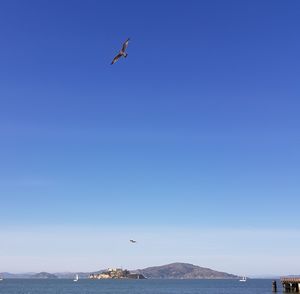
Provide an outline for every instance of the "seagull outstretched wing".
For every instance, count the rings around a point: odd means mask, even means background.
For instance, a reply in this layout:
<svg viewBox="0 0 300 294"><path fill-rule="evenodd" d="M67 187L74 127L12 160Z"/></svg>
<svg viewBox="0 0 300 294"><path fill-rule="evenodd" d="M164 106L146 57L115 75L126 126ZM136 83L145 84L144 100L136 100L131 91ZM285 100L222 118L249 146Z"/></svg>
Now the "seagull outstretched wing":
<svg viewBox="0 0 300 294"><path fill-rule="evenodd" d="M122 58L123 54L122 53L118 53L114 58L111 63L111 65L118 61L121 56Z"/></svg>
<svg viewBox="0 0 300 294"><path fill-rule="evenodd" d="M124 52L125 52L128 46L130 38L128 38L123 44L121 51Z"/></svg>

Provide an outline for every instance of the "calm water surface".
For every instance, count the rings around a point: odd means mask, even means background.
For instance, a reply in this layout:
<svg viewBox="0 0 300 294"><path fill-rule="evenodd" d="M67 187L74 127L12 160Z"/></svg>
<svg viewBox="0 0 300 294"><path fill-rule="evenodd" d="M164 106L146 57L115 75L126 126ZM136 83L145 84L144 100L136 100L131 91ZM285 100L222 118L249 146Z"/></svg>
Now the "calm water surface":
<svg viewBox="0 0 300 294"><path fill-rule="evenodd" d="M71 280L42 280L8 279L0 282L0 293L3 294L87 294L272 294L272 280L253 279L249 280L244 284L236 280L80 280L76 283ZM279 292L281 292L279 280L277 283Z"/></svg>

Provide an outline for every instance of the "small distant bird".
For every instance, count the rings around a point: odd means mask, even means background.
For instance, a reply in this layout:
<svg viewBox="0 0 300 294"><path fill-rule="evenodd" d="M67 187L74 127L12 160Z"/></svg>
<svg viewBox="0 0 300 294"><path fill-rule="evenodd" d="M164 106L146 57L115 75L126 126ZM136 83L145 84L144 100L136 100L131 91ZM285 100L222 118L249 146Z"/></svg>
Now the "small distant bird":
<svg viewBox="0 0 300 294"><path fill-rule="evenodd" d="M116 55L111 63L111 65L118 61L122 56L126 58L128 54L125 52L128 46L130 38L128 38L123 44L122 48L117 55Z"/></svg>
<svg viewBox="0 0 300 294"><path fill-rule="evenodd" d="M131 243L137 243L137 241L135 240L131 240L133 239L129 240Z"/></svg>

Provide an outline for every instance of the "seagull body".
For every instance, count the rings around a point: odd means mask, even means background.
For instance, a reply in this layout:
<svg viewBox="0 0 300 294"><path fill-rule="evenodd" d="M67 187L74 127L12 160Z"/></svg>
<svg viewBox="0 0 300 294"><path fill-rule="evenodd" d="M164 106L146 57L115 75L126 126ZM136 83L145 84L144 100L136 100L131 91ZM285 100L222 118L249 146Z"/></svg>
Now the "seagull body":
<svg viewBox="0 0 300 294"><path fill-rule="evenodd" d="M131 239L130 242L132 243L136 243L138 241L134 240Z"/></svg>
<svg viewBox="0 0 300 294"><path fill-rule="evenodd" d="M125 52L128 46L128 45L130 38L129 38L123 43L122 48L117 55L116 55L111 63L111 65L118 61L122 56L126 58L128 54Z"/></svg>

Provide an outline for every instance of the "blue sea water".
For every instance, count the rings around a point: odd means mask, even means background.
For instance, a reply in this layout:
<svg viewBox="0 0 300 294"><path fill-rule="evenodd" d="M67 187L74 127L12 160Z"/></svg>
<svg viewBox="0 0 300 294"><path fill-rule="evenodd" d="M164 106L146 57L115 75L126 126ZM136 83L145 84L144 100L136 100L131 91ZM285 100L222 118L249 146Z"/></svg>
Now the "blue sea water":
<svg viewBox="0 0 300 294"><path fill-rule="evenodd" d="M71 280L41 280L19 279L7 279L0 282L0 293L3 294L272 294L272 280L262 279L249 279L246 283L242 283L236 280L87 280L80 280L76 283ZM279 281L278 280L279 292L281 292Z"/></svg>

